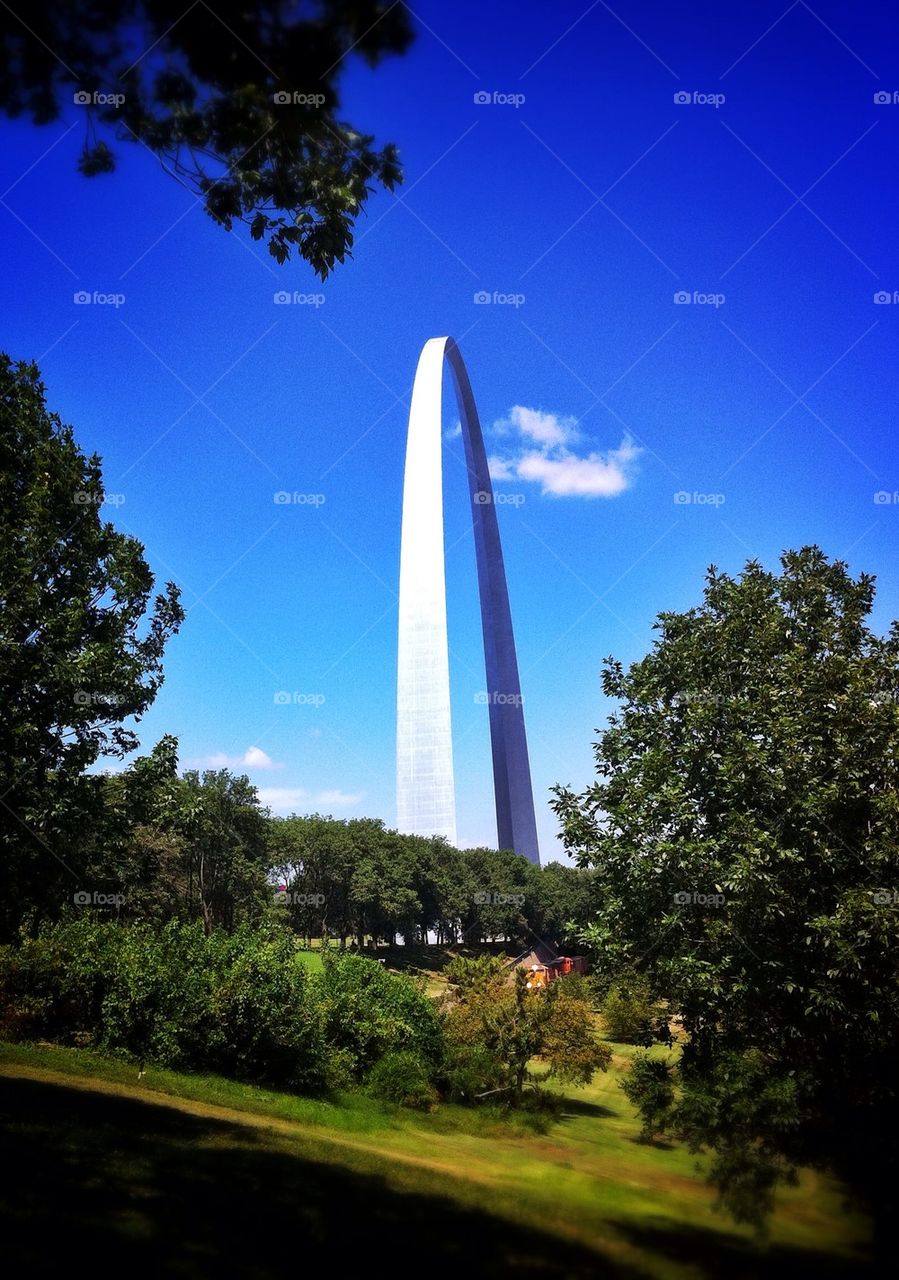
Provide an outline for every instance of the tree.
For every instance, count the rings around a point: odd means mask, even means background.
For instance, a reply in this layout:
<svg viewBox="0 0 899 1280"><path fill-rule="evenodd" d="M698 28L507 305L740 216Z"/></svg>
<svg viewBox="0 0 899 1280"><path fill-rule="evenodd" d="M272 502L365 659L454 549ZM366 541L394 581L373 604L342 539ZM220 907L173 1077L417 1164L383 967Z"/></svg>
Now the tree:
<svg viewBox="0 0 899 1280"><path fill-rule="evenodd" d="M350 53L375 66L385 55L404 52L413 38L406 7L373 0L320 0L311 10L280 0L254 0L238 5L185 5L175 0L85 0L74 14L71 5L55 0L28 10L27 24L7 6L0 6L0 108L13 117L26 113L39 125L54 120L72 100L85 115L85 139L79 168L88 177L114 170L116 158L107 141L96 134L99 124L121 141L140 142L159 158L163 168L198 197L213 220L229 231L237 221L248 225L254 240L267 239L270 254L281 264L294 246L322 278L351 251L353 224L376 183L390 190L402 179L393 144L376 151L372 139L341 120L336 80Z"/></svg>
<svg viewBox="0 0 899 1280"><path fill-rule="evenodd" d="M125 722L138 721L154 699L163 679L161 661L166 644L184 620L177 587L170 582L149 606L154 580L140 543L101 518L104 490L99 457L86 457L75 442L73 430L47 409L37 366L0 356L0 798L2 857L0 861L0 930L10 932L28 907L57 907L77 889L80 870L77 836L102 802L103 779L84 774L101 756L123 757L137 746L137 735Z"/></svg>
<svg viewBox="0 0 899 1280"><path fill-rule="evenodd" d="M176 815L176 827L183 836L186 862L189 911L199 910L207 934L219 927L232 931L240 918L257 924L271 902L271 888L265 880L269 854L267 820L258 803L257 789L245 775L235 776L226 769L204 771L202 776L195 770L187 771L183 777Z"/></svg>
<svg viewBox="0 0 899 1280"><path fill-rule="evenodd" d="M611 1049L597 1042L590 1007L572 983L558 978L546 990L528 991L526 971L518 967L511 975L503 958L484 955L472 959L457 957L444 970L451 987L445 1012L451 1090L472 1100L480 1094L502 1093L511 1104L520 1103L529 1075L530 1059L541 1056L549 1068L540 1079L557 1078L583 1084L589 1083L597 1069L606 1070L611 1058ZM465 1089L454 1087L455 1080L465 1081Z"/></svg>
<svg viewBox="0 0 899 1280"><path fill-rule="evenodd" d="M716 1153L712 1173L723 1203L742 1219L759 1221L770 1205L772 1189L799 1162L836 1171L867 1201L884 1231L897 1189L896 1087L899 1034L899 863L896 830L899 800L899 623L881 638L868 627L875 581L808 547L783 554L779 576L750 561L737 579L710 568L702 604L682 614L660 614L654 650L627 671L608 658L603 688L621 703L595 748L599 780L581 796L559 787L555 803L569 851L597 873L597 920L584 933L601 974L639 968L682 1020L688 1036L678 1074L682 1092L666 1120L671 1130Z"/></svg>
<svg viewBox="0 0 899 1280"><path fill-rule="evenodd" d="M558 947L589 921L593 908L593 873L556 862L551 862L542 866L526 864L526 882L524 912L531 933L545 942Z"/></svg>

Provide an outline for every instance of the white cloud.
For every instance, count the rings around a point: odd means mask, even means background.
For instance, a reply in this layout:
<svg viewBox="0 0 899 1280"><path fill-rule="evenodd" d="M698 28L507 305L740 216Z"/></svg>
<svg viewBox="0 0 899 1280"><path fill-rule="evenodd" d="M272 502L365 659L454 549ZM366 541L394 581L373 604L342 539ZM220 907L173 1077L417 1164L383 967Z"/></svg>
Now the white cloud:
<svg viewBox="0 0 899 1280"><path fill-rule="evenodd" d="M516 474L514 466L511 462L501 458L499 456L493 455L488 458L488 467L490 476L494 480L507 480L514 479Z"/></svg>
<svg viewBox="0 0 899 1280"><path fill-rule="evenodd" d="M584 450L584 435L574 418L516 405L509 412L508 416L494 423L494 433L507 444L488 460L491 478L497 481L517 480L539 484L543 494L555 496L614 497L632 486L635 472L634 464L642 451L627 434L618 446L605 452Z"/></svg>
<svg viewBox="0 0 899 1280"><path fill-rule="evenodd" d="M350 808L359 804L363 798L363 793L347 793L337 789L319 792L316 797L316 804L336 808Z"/></svg>
<svg viewBox="0 0 899 1280"><path fill-rule="evenodd" d="M250 746L243 755L231 756L221 752L215 753L201 758L195 762L195 766L216 769L229 768L245 768L257 770L268 770L281 769L283 765L272 760L265 751L255 746Z"/></svg>
<svg viewBox="0 0 899 1280"><path fill-rule="evenodd" d="M517 434L544 447L560 446L572 443L580 438L576 418L568 416L564 417L519 405L515 405L511 409L507 418L494 423L494 430L500 434Z"/></svg>
<svg viewBox="0 0 899 1280"><path fill-rule="evenodd" d="M462 435L462 430L461 421L457 420L453 426L444 432L444 440L451 441L460 438Z"/></svg>
<svg viewBox="0 0 899 1280"><path fill-rule="evenodd" d="M311 792L299 787L260 788L258 792L260 803L264 806L270 807L275 813L284 815L294 812L330 812L355 808L363 798L363 793L348 793L339 789L323 790L319 792Z"/></svg>

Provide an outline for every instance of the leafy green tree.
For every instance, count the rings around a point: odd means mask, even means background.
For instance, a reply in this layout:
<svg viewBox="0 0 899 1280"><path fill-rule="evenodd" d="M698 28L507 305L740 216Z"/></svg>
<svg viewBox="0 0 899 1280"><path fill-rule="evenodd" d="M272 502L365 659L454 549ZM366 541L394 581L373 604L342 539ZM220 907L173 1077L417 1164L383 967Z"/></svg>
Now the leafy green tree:
<svg viewBox="0 0 899 1280"><path fill-rule="evenodd" d="M389 973L379 962L356 954L332 952L326 953L323 972L316 976L316 990L322 1005L326 1038L333 1051L341 1056L348 1080L364 1080L377 1061L387 1053L409 1052L431 1072L440 1064L443 1050L440 1020L434 1002L426 994L421 983L406 977Z"/></svg>
<svg viewBox="0 0 899 1280"><path fill-rule="evenodd" d="M265 813L259 808L257 790L246 776L234 776L226 769L203 771L202 777L196 770L188 771L183 776L176 817L177 827L183 836L186 861L188 899L191 911L197 906L207 933L220 926L230 931L238 922L238 917L257 924L269 909L273 892L265 876L269 860L268 830Z"/></svg>
<svg viewBox="0 0 899 1280"><path fill-rule="evenodd" d="M19 946L0 946L0 1027L5 1035L23 1039L44 1037L181 1070L212 1071L239 1079L315 1091L324 1088L329 1074L321 1008L313 980L297 957L293 940L284 932L241 928L231 935L219 930L207 936L200 922L171 921L159 929L145 923L123 925L83 915L42 926L36 937L22 939Z"/></svg>
<svg viewBox="0 0 899 1280"><path fill-rule="evenodd" d="M468 1099L489 1093L502 1093L511 1104L519 1103L529 1076L531 1058L541 1057L549 1068L539 1079L557 1078L583 1084L589 1083L597 1069L605 1070L611 1059L611 1049L597 1042L590 1007L573 984L558 978L545 990L530 991L527 986L527 973L519 967L511 973L504 959L485 955L474 958L457 957L444 971L450 985L445 1017L449 1079L456 1084L453 1092L460 1092L456 1078L459 1071L473 1092ZM482 1078L472 1069L479 1064Z"/></svg>
<svg viewBox="0 0 899 1280"><path fill-rule="evenodd" d="M114 170L116 156L97 126L120 141L141 143L159 158L164 169L198 198L214 221L230 231L236 221L248 224L254 240L266 238L270 254L282 263L294 246L322 278L351 251L354 223L376 183L390 190L402 179L393 144L375 150L373 140L341 119L337 79L348 55L376 66L385 55L404 52L413 37L406 6L371 0L321 0L312 8L274 0L251 0L239 5L182 4L179 0L83 0L75 18L71 5L57 0L30 7L26 20L0 5L0 108L10 116L28 114L37 125L53 121L72 100L85 115L85 139L79 169L88 177Z"/></svg>
<svg viewBox="0 0 899 1280"><path fill-rule="evenodd" d="M601 1008L603 1024L606 1036L613 1041L634 1043L648 1047L657 1039L671 1044L672 1038L667 1023L667 1016L653 997L649 978L644 972L620 973L604 992Z"/></svg>
<svg viewBox="0 0 899 1280"><path fill-rule="evenodd" d="M558 948L588 923L593 910L593 872L551 861L541 866L525 865L526 878L524 915L531 934Z"/></svg>
<svg viewBox="0 0 899 1280"><path fill-rule="evenodd" d="M270 830L271 868L278 881L287 891L283 908L290 926L307 941L316 936L326 939L330 936L338 937L343 949L353 928L352 909L350 897L354 870L354 853L345 822L315 814L271 819Z"/></svg>
<svg viewBox="0 0 899 1280"><path fill-rule="evenodd" d="M125 723L139 720L154 699L163 679L161 662L165 645L184 620L177 587L170 583L150 604L154 581L140 543L101 518L104 490L99 457L83 455L70 428L47 408L37 366L0 356L0 815L0 931L9 934L28 910L52 914L77 890L84 868L81 837L102 804L103 780L85 773L101 756L123 757L138 745L137 734Z"/></svg>
<svg viewBox="0 0 899 1280"><path fill-rule="evenodd" d="M772 1187L797 1162L834 1170L868 1201L883 1237L897 1192L896 1046L899 1041L899 700L899 623L881 637L867 625L874 601L874 580L810 547L784 554L779 575L752 560L738 579L710 569L702 604L682 614L661 614L654 649L627 671L609 658L603 686L621 704L595 748L599 780L582 796L560 788L555 803L571 853L597 873L597 919L584 933L601 974L639 968L682 1020L688 1035L678 1075L682 1093L669 1125L717 1154L712 1174L724 1204L740 1218L758 1221L770 1205Z"/></svg>
<svg viewBox="0 0 899 1280"><path fill-rule="evenodd" d="M493 939L512 940L520 944L527 936L526 909L529 865L525 859L511 851L477 848L462 851L461 855L467 872L470 886L470 897L461 921L463 938L468 944Z"/></svg>

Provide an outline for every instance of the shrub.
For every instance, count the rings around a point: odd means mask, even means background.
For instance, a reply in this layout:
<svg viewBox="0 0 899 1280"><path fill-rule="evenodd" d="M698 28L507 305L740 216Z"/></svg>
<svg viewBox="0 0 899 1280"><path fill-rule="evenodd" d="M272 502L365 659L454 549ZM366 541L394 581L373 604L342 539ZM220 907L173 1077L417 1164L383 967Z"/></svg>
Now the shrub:
<svg viewBox="0 0 899 1280"><path fill-rule="evenodd" d="M427 1067L418 1056L407 1050L387 1054L376 1063L369 1076L369 1089L377 1097L407 1107L420 1110L429 1110L435 1105L438 1095L430 1080Z"/></svg>
<svg viewBox="0 0 899 1280"><path fill-rule="evenodd" d="M664 1016L652 996L648 980L641 974L625 974L616 979L609 987L602 1002L601 1011L607 1038L613 1041L637 1044L648 1047L655 1040L669 1040L667 1025Z"/></svg>
<svg viewBox="0 0 899 1280"><path fill-rule="evenodd" d="M425 993L422 984L405 977L389 973L378 962L358 955L331 953L324 957L323 971L313 978L322 1009L324 1034L330 1047L341 1051L354 1079L365 1080L374 1066L387 1052L410 1051L432 1071L442 1060L442 1035L439 1017L433 1002Z"/></svg>
<svg viewBox="0 0 899 1280"><path fill-rule="evenodd" d="M443 1078L443 1086L450 1100L470 1104L476 1101L481 1097L499 1091L505 1092L506 1071L500 1058L483 1044L470 1044L458 1043L452 1045L448 1053Z"/></svg>
<svg viewBox="0 0 899 1280"><path fill-rule="evenodd" d="M651 1057L645 1053L636 1053L628 1075L619 1082L628 1099L639 1110L642 1122L641 1141L649 1142L662 1128L673 1107L675 1096L671 1065L665 1060Z"/></svg>
<svg viewBox="0 0 899 1280"><path fill-rule="evenodd" d="M159 930L144 924L128 926L86 919L65 921L43 928L36 938L0 950L0 1029L14 1038L48 1038L181 1070L211 1071L248 1081L315 1090L328 1083L320 1010L290 937L244 929L233 935L215 932L206 938L201 925L171 922Z"/></svg>

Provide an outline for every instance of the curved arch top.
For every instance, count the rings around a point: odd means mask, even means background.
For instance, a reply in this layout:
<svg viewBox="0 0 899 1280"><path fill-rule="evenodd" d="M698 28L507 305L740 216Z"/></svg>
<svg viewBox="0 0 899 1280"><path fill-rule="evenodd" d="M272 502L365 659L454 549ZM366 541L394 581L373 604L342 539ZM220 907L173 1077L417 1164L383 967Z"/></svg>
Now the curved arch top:
<svg viewBox="0 0 899 1280"><path fill-rule="evenodd" d="M409 420L404 481L400 573L397 707L397 816L399 829L418 834L439 834L456 843L444 560L442 470L442 397L444 365L449 364L459 409L471 500L484 650L499 848L511 849L539 865L539 854L520 683L496 509L479 418L461 352L451 337L431 338L422 349L415 376Z"/></svg>

